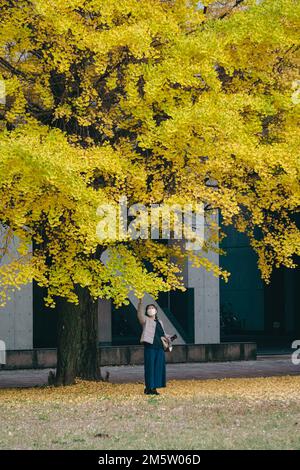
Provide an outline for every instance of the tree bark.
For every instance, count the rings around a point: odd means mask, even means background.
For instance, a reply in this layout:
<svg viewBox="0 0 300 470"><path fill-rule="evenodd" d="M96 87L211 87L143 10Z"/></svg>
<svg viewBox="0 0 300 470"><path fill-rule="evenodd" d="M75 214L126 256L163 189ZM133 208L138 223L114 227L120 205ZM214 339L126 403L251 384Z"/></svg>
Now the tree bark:
<svg viewBox="0 0 300 470"><path fill-rule="evenodd" d="M98 349L98 301L92 298L87 287L83 288L77 284L75 290L79 300L79 305L72 304L61 298L57 299L58 312L59 310L58 333L57 362L57 371L54 381L55 385L67 385L75 383L75 378L78 377L88 380L103 380L101 373ZM105 248L98 246L94 255L98 260Z"/></svg>
<svg viewBox="0 0 300 470"><path fill-rule="evenodd" d="M63 299L57 299L58 317L58 330L57 361L57 369L54 383L58 386L61 385L69 385L74 384L77 373L78 358L80 351L81 323L80 310L79 306L70 303Z"/></svg>
<svg viewBox="0 0 300 470"><path fill-rule="evenodd" d="M80 348L79 356L78 358L77 373L79 377L88 380L102 380L98 350L98 302L92 299L87 288L85 288L80 290L79 298L80 300L81 329Z"/></svg>

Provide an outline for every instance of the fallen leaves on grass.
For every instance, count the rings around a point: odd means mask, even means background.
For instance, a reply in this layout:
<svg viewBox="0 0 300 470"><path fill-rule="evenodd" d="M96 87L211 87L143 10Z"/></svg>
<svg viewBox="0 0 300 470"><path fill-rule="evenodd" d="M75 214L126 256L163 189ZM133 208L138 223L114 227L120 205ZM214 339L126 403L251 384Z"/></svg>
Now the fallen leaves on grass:
<svg viewBox="0 0 300 470"><path fill-rule="evenodd" d="M279 377L245 378L233 378L202 380L169 380L166 388L160 388L160 395L150 398L155 400L162 400L166 397L191 398L195 396L227 398L243 398L247 400L279 400L285 402L293 400L299 400L300 376L283 376ZM143 394L144 385L140 383L119 384L106 382L95 382L78 380L75 385L63 387L43 386L45 387L0 389L0 402L13 405L28 402L36 402L40 401L56 403L81 403L96 400L128 400L141 401L151 399Z"/></svg>

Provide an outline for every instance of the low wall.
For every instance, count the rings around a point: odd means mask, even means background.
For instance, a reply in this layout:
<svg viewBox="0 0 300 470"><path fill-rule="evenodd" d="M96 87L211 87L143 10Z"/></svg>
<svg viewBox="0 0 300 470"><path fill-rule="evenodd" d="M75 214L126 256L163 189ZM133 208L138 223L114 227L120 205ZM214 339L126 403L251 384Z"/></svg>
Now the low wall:
<svg viewBox="0 0 300 470"><path fill-rule="evenodd" d="M256 343L250 342L236 342L232 343L208 344L196 344L174 345L172 352L166 352L166 363L172 363L199 362L217 362L247 360L255 360L257 352L256 349ZM2 369L25 369L52 368L56 367L56 349L34 349L32 350L21 350L7 351L6 356L6 364L1 366ZM136 365L143 364L144 360L144 347L141 345L128 345L124 346L102 346L99 348L100 366L117 365Z"/></svg>

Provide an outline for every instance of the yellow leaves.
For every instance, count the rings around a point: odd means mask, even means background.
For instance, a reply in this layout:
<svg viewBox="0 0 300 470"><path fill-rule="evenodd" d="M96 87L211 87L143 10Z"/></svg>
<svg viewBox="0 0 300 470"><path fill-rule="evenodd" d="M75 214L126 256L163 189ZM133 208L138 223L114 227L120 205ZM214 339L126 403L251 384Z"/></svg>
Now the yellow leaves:
<svg viewBox="0 0 300 470"><path fill-rule="evenodd" d="M65 117L65 118L70 119L72 115L72 110L71 106L64 103L64 104L57 107L56 107L54 116L57 119Z"/></svg>
<svg viewBox="0 0 300 470"><path fill-rule="evenodd" d="M200 268L202 268L208 271L212 271L213 276L218 277L222 277L225 282L227 282L230 275L229 271L224 270L219 266L212 261L201 254L200 255L191 251L186 251L189 256L190 261L193 267Z"/></svg>
<svg viewBox="0 0 300 470"><path fill-rule="evenodd" d="M25 114L26 103L26 99L20 83L19 82L16 77L9 79L5 80L6 92L6 99L10 98L12 100L12 104L10 108L5 115L8 122L14 122L21 116Z"/></svg>
<svg viewBox="0 0 300 470"><path fill-rule="evenodd" d="M5 260L1 259L0 270L0 306L4 306L8 300L10 300L12 293L20 289L23 285L28 283L35 279L41 280L43 277L44 267L43 260L31 255L31 251L29 247L25 250L21 240L21 256L18 256L18 253L10 253L9 258Z"/></svg>
<svg viewBox="0 0 300 470"><path fill-rule="evenodd" d="M181 287L179 276L166 253L156 260L162 248L150 245L150 254L140 251L137 257L131 252L116 244L115 258L106 270L90 259L99 242L96 235L97 207L104 203L114 204L125 194L131 201L146 204L161 202L173 197L181 202L203 202L221 210L225 220L251 235L254 225L274 231L274 237L267 237L264 244L253 244L260 254L262 271L266 274L273 262L291 263L292 251L297 252L297 231L290 225L286 225L291 238L282 238L282 225L289 211L296 211L299 204L299 111L292 101L292 84L297 72L297 36L296 21L300 6L291 0L247 1L247 8L220 8L229 15L219 21L220 6L210 1L205 2L209 7L205 16L197 1L162 2L158 0L62 1L36 1L18 2L0 17L0 40L9 66L3 67L0 77L5 79L7 91L6 123L17 125L15 132L1 134L0 151L0 220L8 220L12 229L27 240L26 228L41 247L39 257L45 249L53 264L40 282L51 284L48 301L58 292L76 302L72 289L75 281L89 286L93 295L113 296L118 304L124 302L129 288L139 292L149 290L155 295L161 290ZM223 272L203 258L198 258L198 265L226 278L229 273ZM155 270L151 275L142 269L144 259L150 259ZM276 213L281 222L276 224L265 216L270 211ZM67 130L67 134L49 129L40 122ZM211 246L216 250L217 237L214 233ZM106 240L103 246L113 246L112 241Z"/></svg>
<svg viewBox="0 0 300 470"><path fill-rule="evenodd" d="M255 403L267 400L270 402L274 401L284 403L299 402L299 392L300 376L283 376L281 377L239 378L211 379L207 380L169 380L166 388L160 390L161 396L154 399L163 401L173 397L181 401L185 399L200 398L207 399L228 398L247 401L249 403ZM47 403L73 403L77 404L108 399L115 402L126 401L139 402L145 406L144 385L139 383L118 383L85 381L77 379L76 384L66 387L40 387L1 389L0 394L1 402L14 408L18 408L21 404Z"/></svg>

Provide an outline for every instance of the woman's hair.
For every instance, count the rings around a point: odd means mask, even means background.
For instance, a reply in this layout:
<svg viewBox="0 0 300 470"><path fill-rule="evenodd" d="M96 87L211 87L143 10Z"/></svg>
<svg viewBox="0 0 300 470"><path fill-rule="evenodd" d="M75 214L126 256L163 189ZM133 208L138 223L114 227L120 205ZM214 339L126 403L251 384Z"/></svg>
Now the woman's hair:
<svg viewBox="0 0 300 470"><path fill-rule="evenodd" d="M158 320L157 311L157 307L153 304L149 304L147 305L146 306L145 311L145 315L148 316L149 316L147 313L148 308L150 307L154 307L156 311L155 318L155 320Z"/></svg>

